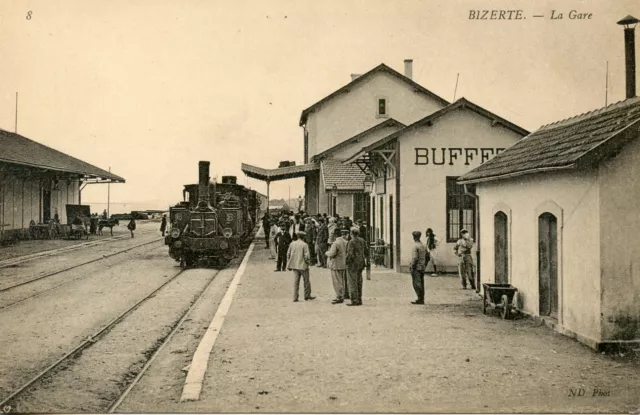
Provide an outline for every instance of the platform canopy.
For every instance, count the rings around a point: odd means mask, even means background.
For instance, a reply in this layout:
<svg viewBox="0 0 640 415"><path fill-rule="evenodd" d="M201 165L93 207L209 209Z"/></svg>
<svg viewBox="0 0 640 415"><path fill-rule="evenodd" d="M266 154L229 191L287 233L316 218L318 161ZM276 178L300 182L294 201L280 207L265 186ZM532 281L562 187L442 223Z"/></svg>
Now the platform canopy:
<svg viewBox="0 0 640 415"><path fill-rule="evenodd" d="M242 163L241 170L249 177L267 182L283 180L304 177L319 170L320 166L319 163L311 163L298 166L292 166L273 169L266 169Z"/></svg>

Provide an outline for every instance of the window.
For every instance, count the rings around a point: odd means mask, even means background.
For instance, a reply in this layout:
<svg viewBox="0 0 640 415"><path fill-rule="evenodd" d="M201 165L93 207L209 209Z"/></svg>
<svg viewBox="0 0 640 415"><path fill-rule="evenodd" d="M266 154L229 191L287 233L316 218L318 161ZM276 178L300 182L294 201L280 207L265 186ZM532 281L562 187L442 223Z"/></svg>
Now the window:
<svg viewBox="0 0 640 415"><path fill-rule="evenodd" d="M447 212L447 242L456 242L462 229L467 229L471 237L475 239L475 199L471 196L464 194L464 186L455 183L458 177L446 177L446 188L447 198L446 202Z"/></svg>
<svg viewBox="0 0 640 415"><path fill-rule="evenodd" d="M361 219L364 223L368 223L367 210L367 206L366 204L368 197L365 193L354 193L353 196L353 207L354 205L353 218L354 222Z"/></svg>
<svg viewBox="0 0 640 415"><path fill-rule="evenodd" d="M377 104L376 117L379 118L386 118L389 116L388 113L388 102L387 98L383 97L378 97L377 100Z"/></svg>

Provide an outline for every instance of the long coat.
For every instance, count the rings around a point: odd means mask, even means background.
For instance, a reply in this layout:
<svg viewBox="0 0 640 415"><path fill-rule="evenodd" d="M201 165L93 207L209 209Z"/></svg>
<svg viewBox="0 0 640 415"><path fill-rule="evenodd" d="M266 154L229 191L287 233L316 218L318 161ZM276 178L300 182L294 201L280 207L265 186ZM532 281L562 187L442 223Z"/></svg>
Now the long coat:
<svg viewBox="0 0 640 415"><path fill-rule="evenodd" d="M356 270L365 268L365 258L368 253L366 248L366 244L362 238L358 237L354 237L349 241L347 245L347 250L346 261L348 269L356 269Z"/></svg>
<svg viewBox="0 0 640 415"><path fill-rule="evenodd" d="M303 270L307 270L309 268L310 258L310 253L308 245L302 239L298 239L290 244L287 254L287 269Z"/></svg>
<svg viewBox="0 0 640 415"><path fill-rule="evenodd" d="M326 254L329 259L329 268L335 270L342 270L346 269L346 257L347 243L341 236L332 244L330 249Z"/></svg>

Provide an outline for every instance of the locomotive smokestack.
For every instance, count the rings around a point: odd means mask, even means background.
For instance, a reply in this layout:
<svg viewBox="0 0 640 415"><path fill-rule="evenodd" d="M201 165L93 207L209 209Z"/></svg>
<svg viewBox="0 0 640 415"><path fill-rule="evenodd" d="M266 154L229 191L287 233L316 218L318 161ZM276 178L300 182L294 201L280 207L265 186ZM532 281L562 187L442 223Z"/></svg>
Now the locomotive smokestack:
<svg viewBox="0 0 640 415"><path fill-rule="evenodd" d="M210 176L209 178L210 166L210 162L206 161L199 161L199 190L198 188L199 199L198 197L199 202L204 201L208 203L209 201L209 185L208 187Z"/></svg>
<svg viewBox="0 0 640 415"><path fill-rule="evenodd" d="M640 20L632 16L628 15L628 16L616 23L624 26L625 54L626 82L626 98L628 99L636 96L636 78L635 45L635 26Z"/></svg>

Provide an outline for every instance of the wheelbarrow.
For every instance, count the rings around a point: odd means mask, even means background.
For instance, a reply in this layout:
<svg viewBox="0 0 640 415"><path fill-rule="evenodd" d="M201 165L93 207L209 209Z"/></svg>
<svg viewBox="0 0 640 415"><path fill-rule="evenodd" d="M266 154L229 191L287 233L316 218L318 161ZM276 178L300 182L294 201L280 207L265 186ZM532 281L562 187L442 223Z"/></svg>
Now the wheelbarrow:
<svg viewBox="0 0 640 415"><path fill-rule="evenodd" d="M500 310L503 319L509 319L513 312L517 309L513 304L513 298L518 289L509 284L501 284L483 283L483 313L486 314L487 307Z"/></svg>

